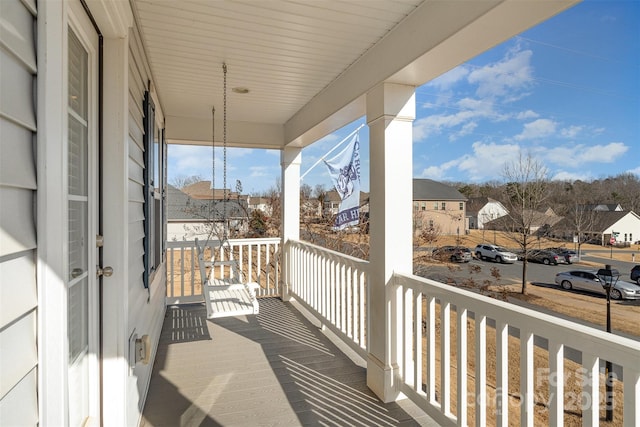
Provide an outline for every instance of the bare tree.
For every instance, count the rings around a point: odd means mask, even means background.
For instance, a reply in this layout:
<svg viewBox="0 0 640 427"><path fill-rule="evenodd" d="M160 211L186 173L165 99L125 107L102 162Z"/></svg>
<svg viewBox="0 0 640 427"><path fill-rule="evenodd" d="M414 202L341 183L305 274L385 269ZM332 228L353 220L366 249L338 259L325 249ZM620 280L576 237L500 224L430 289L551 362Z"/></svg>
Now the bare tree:
<svg viewBox="0 0 640 427"><path fill-rule="evenodd" d="M185 176L187 175L179 175L174 177L173 177L170 183L173 186L179 189L182 189L190 185L204 180L200 175Z"/></svg>
<svg viewBox="0 0 640 427"><path fill-rule="evenodd" d="M537 223L542 215L539 211L549 194L548 189L548 171L544 165L530 154L524 155L520 153L519 158L504 166L503 175L507 183L505 187L505 200L508 206L509 214L501 218L501 223L506 231L511 231L507 234L518 244L523 257L522 278L522 294L526 294L527 257L533 239L531 235L533 225Z"/></svg>
<svg viewBox="0 0 640 427"><path fill-rule="evenodd" d="M592 236L593 229L596 221L596 212L593 208L593 197L590 184L579 181L571 183L566 183L565 190L564 201L560 208L559 212L564 218L560 224L559 224L561 231L570 231L574 241L577 245L578 258L580 259L581 245L589 240Z"/></svg>

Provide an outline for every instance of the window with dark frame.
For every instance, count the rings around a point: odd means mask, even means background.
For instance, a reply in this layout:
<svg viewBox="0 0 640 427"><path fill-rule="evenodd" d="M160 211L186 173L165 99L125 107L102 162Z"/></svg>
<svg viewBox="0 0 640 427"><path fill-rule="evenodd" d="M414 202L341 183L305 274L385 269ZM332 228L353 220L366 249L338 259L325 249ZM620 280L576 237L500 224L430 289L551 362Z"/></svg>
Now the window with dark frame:
<svg viewBox="0 0 640 427"><path fill-rule="evenodd" d="M166 143L164 137L164 130L159 127L155 115L155 106L148 90L144 98L144 212L144 266L143 279L145 288L149 287L155 276L157 270L164 260L166 231L165 226L166 211L165 207L166 169Z"/></svg>

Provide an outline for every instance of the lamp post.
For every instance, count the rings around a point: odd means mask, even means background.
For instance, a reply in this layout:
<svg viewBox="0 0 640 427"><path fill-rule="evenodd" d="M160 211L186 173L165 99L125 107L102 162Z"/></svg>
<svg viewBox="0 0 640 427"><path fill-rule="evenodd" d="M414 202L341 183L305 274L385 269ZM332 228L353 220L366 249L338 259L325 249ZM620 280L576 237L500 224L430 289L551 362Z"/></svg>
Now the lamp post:
<svg viewBox="0 0 640 427"><path fill-rule="evenodd" d="M606 312L606 332L611 333L610 300L611 288L615 286L620 276L618 269L612 269L610 265L606 264L604 269L599 269L597 275L606 292L606 299L607 303ZM606 394L605 398L606 412L606 421L613 421L613 384L612 364L610 361L606 361L605 373L606 377Z"/></svg>

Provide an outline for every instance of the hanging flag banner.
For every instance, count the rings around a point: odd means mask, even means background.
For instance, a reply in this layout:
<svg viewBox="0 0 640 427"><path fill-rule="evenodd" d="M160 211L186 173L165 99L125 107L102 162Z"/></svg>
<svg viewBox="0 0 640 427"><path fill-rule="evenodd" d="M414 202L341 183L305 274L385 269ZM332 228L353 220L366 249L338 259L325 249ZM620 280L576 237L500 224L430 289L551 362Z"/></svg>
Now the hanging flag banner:
<svg viewBox="0 0 640 427"><path fill-rule="evenodd" d="M341 201L337 216L334 225L334 229L341 230L349 226L356 226L359 222L360 177L360 167L359 144L358 134L356 134L343 150L331 159L323 161L327 166L335 187L340 197Z"/></svg>

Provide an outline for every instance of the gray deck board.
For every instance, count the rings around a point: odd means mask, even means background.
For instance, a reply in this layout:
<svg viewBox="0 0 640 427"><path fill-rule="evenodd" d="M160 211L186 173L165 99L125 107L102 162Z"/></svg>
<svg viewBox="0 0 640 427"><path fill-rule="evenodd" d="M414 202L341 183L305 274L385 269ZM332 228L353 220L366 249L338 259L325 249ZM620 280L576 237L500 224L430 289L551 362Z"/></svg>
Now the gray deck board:
<svg viewBox="0 0 640 427"><path fill-rule="evenodd" d="M433 426L438 425L408 401L388 404L381 403L366 386L366 372L343 354L315 327L290 305L274 298L260 300L260 313L256 315L209 319L204 305L168 306L141 423L143 427L182 426L310 426L321 425L346 426Z"/></svg>

